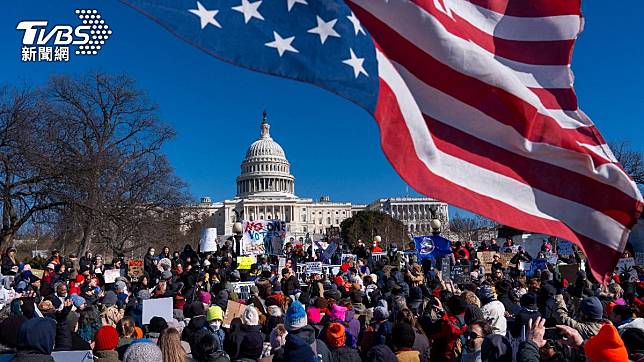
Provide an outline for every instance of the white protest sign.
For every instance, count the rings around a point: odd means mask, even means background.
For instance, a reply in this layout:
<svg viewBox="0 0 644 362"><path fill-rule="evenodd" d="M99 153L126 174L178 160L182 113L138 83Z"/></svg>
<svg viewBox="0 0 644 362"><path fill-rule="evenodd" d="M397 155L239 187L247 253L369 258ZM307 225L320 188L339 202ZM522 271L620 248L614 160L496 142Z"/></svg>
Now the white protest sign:
<svg viewBox="0 0 644 362"><path fill-rule="evenodd" d="M547 253L546 256L547 263L551 264L556 265L558 260L558 255L553 253Z"/></svg>
<svg viewBox="0 0 644 362"><path fill-rule="evenodd" d="M307 262L306 265L305 270L306 274L322 274L322 263L320 262Z"/></svg>
<svg viewBox="0 0 644 362"><path fill-rule="evenodd" d="M200 252L212 252L217 251L218 246L217 243L217 228L205 228L202 233L200 238L199 249Z"/></svg>
<svg viewBox="0 0 644 362"><path fill-rule="evenodd" d="M57 362L94 362L92 351L56 351L51 353L52 358Z"/></svg>
<svg viewBox="0 0 644 362"><path fill-rule="evenodd" d="M171 297L166 298L152 299L147 300L143 300L142 317L142 324L149 324L151 319L156 316L164 318L168 322L172 321L173 317L173 301Z"/></svg>
<svg viewBox="0 0 644 362"><path fill-rule="evenodd" d="M521 271L526 271L531 269L531 262L521 261L520 261L518 269Z"/></svg>
<svg viewBox="0 0 644 362"><path fill-rule="evenodd" d="M617 266L619 273L622 274L622 273L629 274L629 278L632 283L638 280L638 274L634 267L635 267L635 258L620 258L618 261Z"/></svg>
<svg viewBox="0 0 644 362"><path fill-rule="evenodd" d="M287 238L286 231L286 222L279 220L257 220L253 221L244 221L242 238L241 242L242 248L241 255L258 255L262 254L281 255L284 242Z"/></svg>
<svg viewBox="0 0 644 362"><path fill-rule="evenodd" d="M120 277L121 273L120 269L114 269L110 270L105 270L104 276L104 280L106 284L115 283L116 279Z"/></svg>
<svg viewBox="0 0 644 362"><path fill-rule="evenodd" d="M357 261L357 256L354 254L341 254L341 263L345 263L355 265L355 264Z"/></svg>

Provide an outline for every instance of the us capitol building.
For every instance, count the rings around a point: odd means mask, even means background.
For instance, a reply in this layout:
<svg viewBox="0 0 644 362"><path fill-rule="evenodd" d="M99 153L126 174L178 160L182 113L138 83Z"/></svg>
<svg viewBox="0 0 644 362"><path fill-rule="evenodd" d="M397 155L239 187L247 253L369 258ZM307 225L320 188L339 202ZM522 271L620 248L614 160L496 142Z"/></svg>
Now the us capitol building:
<svg viewBox="0 0 644 362"><path fill-rule="evenodd" d="M214 225L207 225L216 228L219 235L231 235L234 222L245 220L279 219L285 221L291 236L303 236L307 233L314 235L326 234L327 228L338 227L342 221L363 210L377 210L388 214L406 224L410 233L415 234L430 232L431 209L435 208L437 216L444 226L448 224L448 204L429 198L412 198L408 197L379 199L368 205L359 204L331 202L329 196L323 196L317 202L310 198L301 198L295 195L295 179L290 170L290 164L283 149L270 135L270 125L264 112L260 128L260 137L250 145L240 166L241 172L236 179L236 197L215 203L208 197L202 197L199 203L187 206L185 217L193 218L213 217Z"/></svg>

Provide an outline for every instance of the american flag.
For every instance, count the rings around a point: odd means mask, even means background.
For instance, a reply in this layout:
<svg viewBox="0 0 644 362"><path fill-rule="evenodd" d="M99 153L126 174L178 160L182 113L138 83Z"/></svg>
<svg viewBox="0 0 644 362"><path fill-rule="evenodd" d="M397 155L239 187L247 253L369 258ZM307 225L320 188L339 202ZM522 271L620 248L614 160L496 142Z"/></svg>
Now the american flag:
<svg viewBox="0 0 644 362"><path fill-rule="evenodd" d="M382 150L401 177L417 191L516 228L556 236L576 242L588 257L595 276L602 279L612 272L644 204L638 188L618 163L594 124L578 107L570 64L574 44L583 27L580 0L259 0L126 0L122 1L145 14L176 35L214 57L254 70L311 83L351 100L373 114L380 128Z"/></svg>

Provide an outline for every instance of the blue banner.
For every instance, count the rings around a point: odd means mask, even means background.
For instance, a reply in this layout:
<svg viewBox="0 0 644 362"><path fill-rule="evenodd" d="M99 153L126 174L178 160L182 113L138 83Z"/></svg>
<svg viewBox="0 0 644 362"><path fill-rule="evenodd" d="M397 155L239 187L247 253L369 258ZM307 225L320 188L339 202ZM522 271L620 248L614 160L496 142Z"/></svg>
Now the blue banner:
<svg viewBox="0 0 644 362"><path fill-rule="evenodd" d="M452 253L450 241L438 235L432 235L430 236L420 236L414 237L414 241L416 245L416 249L419 260L430 258L434 258L446 255Z"/></svg>

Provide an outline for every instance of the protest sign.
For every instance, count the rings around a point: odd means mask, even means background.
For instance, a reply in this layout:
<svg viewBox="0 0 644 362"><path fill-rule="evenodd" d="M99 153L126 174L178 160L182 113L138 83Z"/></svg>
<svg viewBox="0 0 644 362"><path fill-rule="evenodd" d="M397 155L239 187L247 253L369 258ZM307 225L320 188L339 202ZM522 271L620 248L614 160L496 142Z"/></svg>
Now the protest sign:
<svg viewBox="0 0 644 362"><path fill-rule="evenodd" d="M373 253L372 254L372 258L374 263L379 261L384 257L386 257L387 253L381 252L375 252Z"/></svg>
<svg viewBox="0 0 644 362"><path fill-rule="evenodd" d="M199 246L199 252L212 252L217 251L218 247L217 240L217 228L205 228L202 232L200 239Z"/></svg>
<svg viewBox="0 0 644 362"><path fill-rule="evenodd" d="M566 256L573 255L573 246L572 242L565 240L559 239L557 244L558 248L558 254L562 256Z"/></svg>
<svg viewBox="0 0 644 362"><path fill-rule="evenodd" d="M286 231L286 222L279 220L257 220L253 221L243 221L242 251L241 255L258 255L262 254L281 255L284 242L287 238Z"/></svg>
<svg viewBox="0 0 644 362"><path fill-rule="evenodd" d="M51 353L51 356L55 362L94 362L93 356L94 358L92 351L55 351Z"/></svg>
<svg viewBox="0 0 644 362"><path fill-rule="evenodd" d="M173 317L173 300L170 296L166 298L162 298L143 300L142 315L142 324L149 324L151 319L156 316L164 318L166 322L172 321Z"/></svg>
<svg viewBox="0 0 644 362"><path fill-rule="evenodd" d="M486 274L487 273L491 273L492 269L491 267L494 260L494 255L498 253L491 251L484 251L482 252L477 252L477 257L479 260L481 265L484 266Z"/></svg>
<svg viewBox="0 0 644 362"><path fill-rule="evenodd" d="M242 315L246 307L245 305L232 301L228 301L226 310L222 324L222 326L226 328L230 328L231 323L234 318L240 318Z"/></svg>
<svg viewBox="0 0 644 362"><path fill-rule="evenodd" d="M445 280L449 280L451 279L450 270L450 259L447 257L443 257L441 263L441 275L444 281Z"/></svg>
<svg viewBox="0 0 644 362"><path fill-rule="evenodd" d="M551 264L556 265L558 261L558 255L553 253L546 253L546 257L547 263Z"/></svg>
<svg viewBox="0 0 644 362"><path fill-rule="evenodd" d="M44 270L38 269L31 269L31 274L39 278L39 279L43 279L42 278L44 274Z"/></svg>
<svg viewBox="0 0 644 362"><path fill-rule="evenodd" d="M253 256L241 256L237 257L237 269L242 270L248 270L252 267L250 266L255 263L255 257Z"/></svg>
<svg viewBox="0 0 644 362"><path fill-rule="evenodd" d="M547 260L545 259L535 259L531 261L530 265L530 269L526 269L526 275L529 277L533 277L539 271L547 269Z"/></svg>
<svg viewBox="0 0 644 362"><path fill-rule="evenodd" d="M635 259L635 265L640 266L644 266L644 252L635 252L635 256L634 261Z"/></svg>
<svg viewBox="0 0 644 362"><path fill-rule="evenodd" d="M128 274L133 281L138 281L138 279L144 275L144 261L141 259L129 259L128 262Z"/></svg>
<svg viewBox="0 0 644 362"><path fill-rule="evenodd" d="M342 254L341 257L341 263L344 264L346 263L351 265L355 265L357 261L357 256L353 254Z"/></svg>
<svg viewBox="0 0 644 362"><path fill-rule="evenodd" d="M306 265L305 270L306 274L322 274L322 263L320 262L306 262Z"/></svg>
<svg viewBox="0 0 644 362"><path fill-rule="evenodd" d="M576 279L577 273L579 269L579 265L577 264L560 264L558 267L559 271L562 276L562 278L568 281L569 282L574 282Z"/></svg>
<svg viewBox="0 0 644 362"><path fill-rule="evenodd" d="M629 281L634 282L638 280L638 274L634 267L635 267L635 258L620 258L617 263L617 267L619 274L629 274Z"/></svg>
<svg viewBox="0 0 644 362"><path fill-rule="evenodd" d="M281 272L281 270L285 267L286 263L286 258L284 257L279 257L278 260L278 271Z"/></svg>
<svg viewBox="0 0 644 362"><path fill-rule="evenodd" d="M466 284L471 282L470 269L471 269L469 265L458 264L451 267L452 280L457 284Z"/></svg>
<svg viewBox="0 0 644 362"><path fill-rule="evenodd" d="M515 254L514 254L511 252L509 252L499 253L500 257L500 261L505 268L506 268L511 265L511 260Z"/></svg>
<svg viewBox="0 0 644 362"><path fill-rule="evenodd" d="M531 268L531 262L524 261L520 261L519 264L519 268L517 268L521 271L529 271Z"/></svg>
<svg viewBox="0 0 644 362"><path fill-rule="evenodd" d="M106 284L115 283L116 279L120 277L121 275L121 270L119 269L113 269L111 270L105 270L104 276L104 280Z"/></svg>

